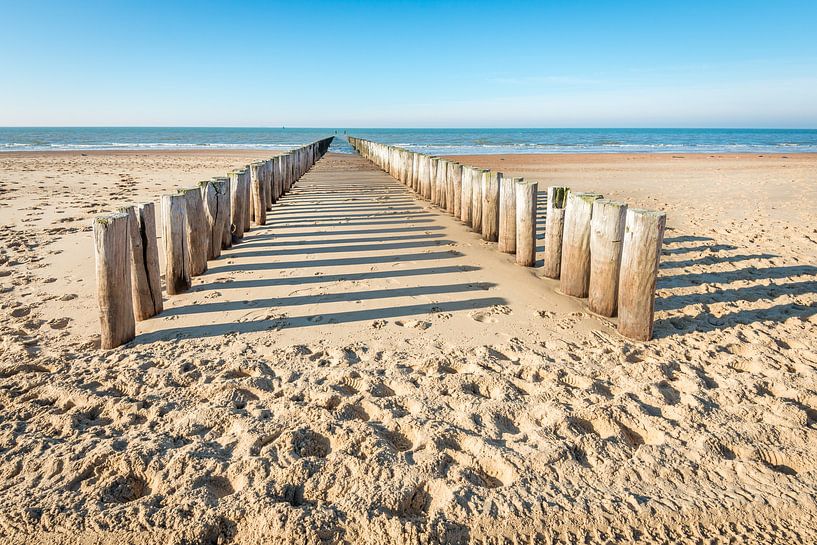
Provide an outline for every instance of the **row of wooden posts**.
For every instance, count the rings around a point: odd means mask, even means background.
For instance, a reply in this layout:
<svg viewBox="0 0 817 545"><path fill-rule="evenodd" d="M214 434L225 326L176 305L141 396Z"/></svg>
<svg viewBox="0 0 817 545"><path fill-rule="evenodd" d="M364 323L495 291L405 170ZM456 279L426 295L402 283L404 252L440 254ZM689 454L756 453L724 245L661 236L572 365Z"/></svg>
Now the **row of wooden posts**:
<svg viewBox="0 0 817 545"><path fill-rule="evenodd" d="M225 176L201 182L196 187L181 189L175 194L163 195L161 199L161 228L165 261L164 278L167 295L174 295L190 289L192 277L203 274L207 269L207 261L220 257L221 251L240 241L253 224L261 226L266 224L266 213L318 159L326 153L333 138L329 137L266 160L254 162ZM98 300L100 312L101 348L112 348L132 340L135 335L135 321L146 320L163 310L155 207L153 202L121 207L117 212L96 217L93 222Z"/></svg>
<svg viewBox="0 0 817 545"><path fill-rule="evenodd" d="M547 189L543 271L545 276L560 280L560 290L565 294L579 298L588 298L588 307L592 312L609 317L618 316L618 331L625 336L637 340L650 340L653 328L655 289L666 218L663 212L630 208L625 203L604 199L601 194L572 192L568 187L552 186ZM498 251L516 254L516 263L532 268L536 263L536 228L538 184L521 178L506 179L502 173L474 167L392 146L349 136L349 143L361 154L422 197L458 218L488 241L496 242Z"/></svg>

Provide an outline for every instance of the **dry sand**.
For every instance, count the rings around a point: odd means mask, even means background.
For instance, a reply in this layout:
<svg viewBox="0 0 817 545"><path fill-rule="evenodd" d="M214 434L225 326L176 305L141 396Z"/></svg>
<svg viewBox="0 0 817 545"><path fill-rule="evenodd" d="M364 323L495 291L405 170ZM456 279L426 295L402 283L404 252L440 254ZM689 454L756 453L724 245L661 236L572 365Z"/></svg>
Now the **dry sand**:
<svg viewBox="0 0 817 545"><path fill-rule="evenodd" d="M817 156L480 156L461 160L552 184L564 184L669 212L670 219L658 293L656 339L642 345L619 338L612 322L589 315L580 302L555 293L556 283L520 266L356 156L327 155L259 227L197 278L191 291L167 301L164 314L138 325L136 342L111 352L99 351L89 218L125 202L143 200L242 165L264 152L0 154L0 336L0 541L7 543L416 543L523 543L637 541L646 543L815 542L817 451Z"/></svg>

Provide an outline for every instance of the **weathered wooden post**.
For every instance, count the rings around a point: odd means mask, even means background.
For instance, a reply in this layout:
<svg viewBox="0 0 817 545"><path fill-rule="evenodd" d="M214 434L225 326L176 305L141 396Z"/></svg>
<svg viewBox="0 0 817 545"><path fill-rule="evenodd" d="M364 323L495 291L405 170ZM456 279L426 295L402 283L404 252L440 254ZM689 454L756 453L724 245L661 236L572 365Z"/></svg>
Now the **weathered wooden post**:
<svg viewBox="0 0 817 545"><path fill-rule="evenodd" d="M440 167L440 159L437 157L432 157L430 165L430 200L432 204L437 204L438 200L438 170Z"/></svg>
<svg viewBox="0 0 817 545"><path fill-rule="evenodd" d="M221 250L231 247L231 235L229 227L230 216L229 197L229 178L218 177L210 181L200 182L205 215L208 229L209 241L207 255L208 259L217 259L221 254Z"/></svg>
<svg viewBox="0 0 817 545"><path fill-rule="evenodd" d="M461 164L452 162L450 177L452 182L451 189L451 205L450 210L454 217L458 219L461 218L462 198L462 185L463 167Z"/></svg>
<svg viewBox="0 0 817 545"><path fill-rule="evenodd" d="M437 201L435 204L442 209L446 209L447 185L448 161L443 159L438 160L437 177Z"/></svg>
<svg viewBox="0 0 817 545"><path fill-rule="evenodd" d="M131 263L129 239L129 219L127 213L116 213L94 219L93 226L95 249L97 292L101 330L101 348L106 349L114 348L135 338L135 325L131 281Z"/></svg>
<svg viewBox="0 0 817 545"><path fill-rule="evenodd" d="M543 272L546 277L558 279L561 271L561 258L565 208L569 191L568 187L549 186L547 192L545 231L545 243Z"/></svg>
<svg viewBox="0 0 817 545"><path fill-rule="evenodd" d="M628 209L626 215L619 285L618 316L618 330L622 335L637 340L646 341L652 338L653 330L655 289L666 221L666 216L664 212L638 209Z"/></svg>
<svg viewBox="0 0 817 545"><path fill-rule="evenodd" d="M272 159L263 161L263 175L265 199L266 210L271 210L273 202L272 195Z"/></svg>
<svg viewBox="0 0 817 545"><path fill-rule="evenodd" d="M251 183L252 199L253 219L256 225L266 225L266 208L265 204L266 200L262 169L264 163L258 162L251 163Z"/></svg>
<svg viewBox="0 0 817 545"><path fill-rule="evenodd" d="M186 235L190 256L190 276L197 276L203 274L207 269L208 248L210 243L210 235L204 210L200 189L198 188L184 189L179 191L184 194L187 213Z"/></svg>
<svg viewBox="0 0 817 545"><path fill-rule="evenodd" d="M430 182L432 173L431 170L431 157L423 154L422 159L422 168L421 191L420 195L424 200L429 200L431 195L431 187Z"/></svg>
<svg viewBox="0 0 817 545"><path fill-rule="evenodd" d="M515 253L517 237L516 228L517 224L516 217L516 210L517 206L516 199L517 191L516 184L523 180L519 178L508 179L503 177L500 181L499 209L498 232L498 243L497 248L500 252L509 253Z"/></svg>
<svg viewBox="0 0 817 545"><path fill-rule="evenodd" d="M248 164L243 170L243 176L241 176L241 186L242 184L244 198L242 203L243 207L242 215L244 222L244 233L248 232L251 228L252 210L251 188L251 184L250 180L251 176L251 168Z"/></svg>
<svg viewBox="0 0 817 545"><path fill-rule="evenodd" d="M534 267L536 260L536 227L537 205L537 183L532 181L525 181L520 178L514 178L516 193L516 260L517 264L528 267Z"/></svg>
<svg viewBox="0 0 817 545"><path fill-rule="evenodd" d="M594 193L569 193L567 201L563 236L561 269L560 276L560 289L564 294L580 298L587 297L588 293L590 269L590 227L594 200L602 199L602 195Z"/></svg>
<svg viewBox="0 0 817 545"><path fill-rule="evenodd" d="M234 242L236 242L243 238L244 230L244 222L243 215L244 211L242 178L243 180L243 169L229 172L230 182L230 226L231 232Z"/></svg>
<svg viewBox="0 0 817 545"><path fill-rule="evenodd" d="M498 240L499 220L499 193L503 175L499 172L486 171L482 179L482 238L487 241L495 242Z"/></svg>
<svg viewBox="0 0 817 545"><path fill-rule="evenodd" d="M469 166L462 166L462 186L460 218L466 225L471 226L472 220L472 191L473 169Z"/></svg>
<svg viewBox="0 0 817 545"><path fill-rule="evenodd" d="M162 226L165 256L165 279L167 294L172 295L181 293L189 289L191 285L190 262L190 251L187 244L186 232L187 218L186 200L184 194L162 195Z"/></svg>
<svg viewBox="0 0 817 545"><path fill-rule="evenodd" d="M482 234L483 200L483 194L484 178L490 176L490 171L486 169L473 169L472 190L472 231Z"/></svg>
<svg viewBox="0 0 817 545"><path fill-rule="evenodd" d="M412 174L411 187L416 194L419 190L418 184L419 180L420 154L413 151L412 156Z"/></svg>
<svg viewBox="0 0 817 545"><path fill-rule="evenodd" d="M621 254L627 208L627 204L604 199L594 201L591 222L590 251L591 257L590 280L588 294L588 306L591 311L604 316L611 317L615 315L617 308L619 275L621 260Z"/></svg>
<svg viewBox="0 0 817 545"><path fill-rule="evenodd" d="M133 305L133 312L137 321L145 320L157 314L163 309L156 236L154 203L146 203L138 206L135 205L121 208L120 212L128 215L128 224L130 251L130 265Z"/></svg>

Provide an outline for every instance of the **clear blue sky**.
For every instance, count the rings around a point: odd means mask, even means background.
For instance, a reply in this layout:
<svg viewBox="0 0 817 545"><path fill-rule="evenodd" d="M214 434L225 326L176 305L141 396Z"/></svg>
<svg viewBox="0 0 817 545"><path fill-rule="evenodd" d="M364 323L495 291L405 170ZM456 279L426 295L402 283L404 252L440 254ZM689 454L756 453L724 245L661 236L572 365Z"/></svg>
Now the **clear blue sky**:
<svg viewBox="0 0 817 545"><path fill-rule="evenodd" d="M817 127L817 0L704 1L416 2L271 2L147 1L53 2L0 0L0 125L348 126L356 127Z"/></svg>

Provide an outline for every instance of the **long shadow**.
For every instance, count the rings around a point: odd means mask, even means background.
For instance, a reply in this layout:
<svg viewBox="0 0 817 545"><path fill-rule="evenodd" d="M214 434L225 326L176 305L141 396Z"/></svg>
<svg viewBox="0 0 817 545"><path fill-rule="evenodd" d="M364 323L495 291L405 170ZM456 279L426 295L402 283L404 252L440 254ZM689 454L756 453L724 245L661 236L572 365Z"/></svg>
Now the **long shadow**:
<svg viewBox="0 0 817 545"><path fill-rule="evenodd" d="M272 242L274 241L262 242L255 242L241 243L240 249L253 248L270 248L277 256L277 250L274 250L275 247L285 246L290 247L300 247L308 245L322 245L341 244L390 242L416 240L426 240L430 239L437 240L443 235L436 233L431 234L424 234L406 235L386 237L364 237L343 239L301 240L294 242L290 241ZM236 254L230 254L229 257L231 257Z"/></svg>
<svg viewBox="0 0 817 545"><path fill-rule="evenodd" d="M214 282L198 285L191 289L191 292L201 292L209 290L240 289L246 289L260 287L275 287L292 285L299 286L309 284L319 284L346 281L357 281L388 278L393 278L458 273L465 273L480 270L480 267L465 265L456 265L427 268L413 269L393 269L381 271L370 271L355 273L342 273L327 275L316 275L300 277L288 277L247 280L232 280L221 282Z"/></svg>
<svg viewBox="0 0 817 545"><path fill-rule="evenodd" d="M456 258L462 255L456 250L400 255L375 256L328 259L322 260L306 260L289 262L234 264L212 267L208 270L217 273L222 273L236 271L250 271L305 268L357 265L370 265L403 262L424 261Z"/></svg>
<svg viewBox="0 0 817 545"><path fill-rule="evenodd" d="M710 255L697 259L690 259L679 261L662 261L658 266L662 270L702 265L713 265L723 263L733 263L741 261L757 259L772 259L780 256L772 254L758 254L726 256L714 255Z"/></svg>
<svg viewBox="0 0 817 545"><path fill-rule="evenodd" d="M723 290L713 292L666 296L656 300L656 310L666 310L682 308L689 305L744 301L751 302L767 299L774 299L783 295L795 296L817 292L817 281L804 281L785 284L776 284L749 286Z"/></svg>
<svg viewBox="0 0 817 545"><path fill-rule="evenodd" d="M663 338L675 335L696 332L708 332L733 327L737 325L749 325L753 323L766 321L777 322L782 322L794 317L804 319L817 314L817 302L809 305L791 304L782 304L763 309L748 309L726 314L719 317L710 312L706 311L694 316L682 316L656 320L654 328L654 337Z"/></svg>
<svg viewBox="0 0 817 545"><path fill-rule="evenodd" d="M717 244L713 245L702 245L689 247L671 248L666 248L662 249L662 255L672 255L703 251L717 252L720 251L737 250L738 247L728 244Z"/></svg>
<svg viewBox="0 0 817 545"><path fill-rule="evenodd" d="M306 233L282 233L274 230L270 227L265 226L253 227L251 232L253 241L284 238L299 238L321 236L326 236L327 234L347 236L366 234L400 233L405 232L427 232L444 230L444 226L430 225L428 226L410 226L398 228L391 228L351 230L333 230L329 232L317 232L312 234ZM259 232L268 232L271 234L261 235L254 235Z"/></svg>
<svg viewBox="0 0 817 545"><path fill-rule="evenodd" d="M279 221L277 216L273 221L267 220L266 225L273 226L294 226L304 224L312 225L316 223L323 224L321 223L343 220L353 224L358 225L360 220L365 220L383 218L400 218L405 221L410 222L420 220L424 220L431 214L427 212L404 213L400 212L390 213L382 211L374 211L370 214L342 215L310 216L305 216L293 215L291 219L282 219Z"/></svg>
<svg viewBox="0 0 817 545"><path fill-rule="evenodd" d="M425 217L421 218L408 220L404 218L397 221L374 221L362 222L358 221L352 222L345 222L327 223L315 221L315 223L320 223L320 227L345 226L377 225L387 225L402 224L407 221L414 223L426 223L434 221L429 217ZM305 223L307 227L313 226L312 222L284 222L284 226L289 226L296 227L295 223ZM295 236L303 236L303 234L299 234ZM252 230L256 230L254 226Z"/></svg>
<svg viewBox="0 0 817 545"><path fill-rule="evenodd" d="M658 278L658 287L663 288L674 288L695 286L705 284L718 284L742 280L779 279L788 278L796 276L817 276L817 267L809 265L799 265L795 266L786 266L762 268L752 267L730 271L691 273Z"/></svg>
<svg viewBox="0 0 817 545"><path fill-rule="evenodd" d="M168 340L182 338L200 338L222 336L231 333L243 333L317 326L319 325L358 322L435 313L471 310L493 306L507 304L506 299L499 297L484 298L459 301L428 303L373 309L350 311L304 316L285 316L270 320L264 320L184 327L176 328L145 334L132 341L132 345L146 344L160 340Z"/></svg>
<svg viewBox="0 0 817 545"><path fill-rule="evenodd" d="M393 250L428 247L437 247L443 245L452 243L452 240L442 239L434 240L423 240L408 242L401 242L370 244L364 244L340 246L329 247L325 246L317 247L300 247L285 249L268 249L264 251L240 251L229 254L231 258L250 257L289 256L294 255L329 253L362 252L385 250Z"/></svg>
<svg viewBox="0 0 817 545"><path fill-rule="evenodd" d="M459 284L405 287L386 289L378 289L314 295L304 295L288 297L259 299L248 301L226 301L210 303L201 303L168 309L162 314L166 316L232 311L258 307L279 307L344 302L405 297L413 297L425 295L437 295L476 291L486 291L497 285L492 283L463 283Z"/></svg>

